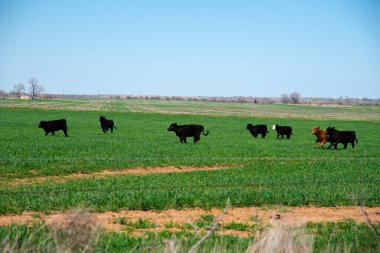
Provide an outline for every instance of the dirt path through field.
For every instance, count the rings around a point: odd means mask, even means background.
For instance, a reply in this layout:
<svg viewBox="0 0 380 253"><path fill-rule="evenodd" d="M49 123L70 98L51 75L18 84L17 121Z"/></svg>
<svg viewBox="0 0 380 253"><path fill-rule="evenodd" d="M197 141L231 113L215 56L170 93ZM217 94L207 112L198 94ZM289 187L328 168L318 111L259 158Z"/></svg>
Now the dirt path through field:
<svg viewBox="0 0 380 253"><path fill-rule="evenodd" d="M15 187L27 185L31 185L49 183L62 183L70 180L82 178L102 178L115 176L120 175L146 175L151 174L174 173L180 173L198 171L208 171L226 169L236 168L236 166L216 166L204 167L200 167L182 166L178 167L172 166L157 167L151 168L137 168L121 170L117 170L113 171L107 170L87 174L83 173L77 173L61 176L54 176L40 177L28 178L16 179L12 181L8 182L8 187Z"/></svg>
<svg viewBox="0 0 380 253"><path fill-rule="evenodd" d="M237 223L265 227L270 224L279 223L290 225L300 225L309 222L337 222L346 219L352 219L359 223L364 223L364 219L360 212L358 207L280 207L267 209L256 207L230 208L225 215L221 223L222 228L232 223ZM141 229L135 228L133 234L140 234L146 231L157 232L161 231L165 229L172 230L180 230L187 226L188 228L193 226L206 215L216 218L220 215L222 211L218 209L205 210L201 209L191 209L177 210L171 209L163 211L143 211L123 210L119 212L115 212L93 213L94 219L102 225L106 230L117 231L126 231L130 225L139 220L147 221L155 226L148 228ZM45 221L47 225L59 223L66 220L72 212L63 212L48 214L29 212L25 212L20 215L4 215L0 216L0 226L6 226L13 223L24 224L31 224L36 221ZM371 222L375 224L380 224L380 207L367 207L365 209ZM237 229L226 228L217 231L221 234L229 234L241 236L249 236L253 231L240 231ZM123 220L131 224L126 225L119 221Z"/></svg>

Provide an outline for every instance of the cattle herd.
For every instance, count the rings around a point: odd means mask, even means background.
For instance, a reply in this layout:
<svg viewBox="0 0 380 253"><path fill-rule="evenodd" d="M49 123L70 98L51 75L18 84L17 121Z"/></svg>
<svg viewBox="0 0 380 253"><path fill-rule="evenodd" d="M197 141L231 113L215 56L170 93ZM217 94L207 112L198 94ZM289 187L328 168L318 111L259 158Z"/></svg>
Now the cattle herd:
<svg viewBox="0 0 380 253"><path fill-rule="evenodd" d="M333 127L329 127L325 130L320 129L320 127L316 127L312 129L311 134L316 136L317 138L314 144L314 148L316 148L318 143L320 143L321 148L325 149L324 144L330 141L330 145L326 149L330 149L333 145L336 150L339 143L344 145L345 150L350 142L353 149L356 143L358 142L355 131L340 131ZM187 143L186 138L189 137L194 137L194 143L197 143L200 139L201 133L206 136L209 134L209 130L205 132L204 126L196 124L180 125L173 123L169 126L168 131L173 131L179 138L181 143ZM45 132L45 137L50 131L54 137L55 131L63 131L66 137L68 129L66 119L58 119L60 120L40 121L40 122L38 127L43 129ZM250 122L246 127L255 139L260 134L263 139L269 133L267 130L267 125L262 124L260 125L254 125ZM272 126L272 129L277 132L277 138L281 137L283 139L285 135L288 140L293 135L291 126L281 126L277 124ZM116 130L116 127L113 120L106 119L104 116L100 116L99 120L102 131L105 133L110 129L112 134L114 127Z"/></svg>

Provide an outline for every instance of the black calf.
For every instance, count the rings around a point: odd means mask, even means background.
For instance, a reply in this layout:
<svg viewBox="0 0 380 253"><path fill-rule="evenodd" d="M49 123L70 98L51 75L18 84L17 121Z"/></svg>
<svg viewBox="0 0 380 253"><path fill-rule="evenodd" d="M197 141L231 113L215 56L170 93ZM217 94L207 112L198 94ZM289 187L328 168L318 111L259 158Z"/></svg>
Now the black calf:
<svg viewBox="0 0 380 253"><path fill-rule="evenodd" d="M289 138L290 140L290 136L294 133L292 133L292 127L288 126L280 126L277 124L275 125L273 125L272 128L274 130L276 130L277 134L277 138L279 138L280 134L282 139L283 139L284 134L288 140Z"/></svg>
<svg viewBox="0 0 380 253"><path fill-rule="evenodd" d="M104 117L105 116L100 116L99 120L100 122L101 127L103 132L105 133L110 129L111 129L111 133L113 133L113 128L117 129L116 128L116 126L114 124L113 120L109 120Z"/></svg>
<svg viewBox="0 0 380 253"><path fill-rule="evenodd" d="M68 128L67 127L66 120L64 119L60 119L60 120L42 121L41 120L38 127L44 129L45 133L45 137L46 136L51 132L54 137L55 131L57 131L62 130L67 138L67 132Z"/></svg>
<svg viewBox="0 0 380 253"><path fill-rule="evenodd" d="M255 137L253 138L257 138L258 134L261 134L263 139L264 137L265 139L266 134L270 132L267 131L267 125L254 125L250 123L248 125L247 123L246 129L248 129L250 133Z"/></svg>
<svg viewBox="0 0 380 253"><path fill-rule="evenodd" d="M326 135L328 135L330 144L328 148L326 149L330 149L333 145L335 150L336 148L337 150L337 145L338 143L342 143L344 145L344 149L346 149L349 142L352 146L353 149L355 145L355 141L356 143L358 142L355 131L340 131L335 129L335 127L328 127L326 130Z"/></svg>
<svg viewBox="0 0 380 253"><path fill-rule="evenodd" d="M189 137L194 137L194 143L198 142L200 139L200 134L203 133L203 135L207 136L209 132L204 132L204 127L201 125L192 124L186 125L177 125L177 123L174 123L169 126L168 131L174 131L179 138L181 143L187 143L186 138Z"/></svg>

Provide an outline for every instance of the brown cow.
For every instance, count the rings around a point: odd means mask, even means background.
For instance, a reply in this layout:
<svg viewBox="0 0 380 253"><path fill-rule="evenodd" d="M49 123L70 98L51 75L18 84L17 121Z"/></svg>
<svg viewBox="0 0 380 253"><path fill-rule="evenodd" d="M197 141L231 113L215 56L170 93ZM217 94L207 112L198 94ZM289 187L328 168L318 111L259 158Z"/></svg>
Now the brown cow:
<svg viewBox="0 0 380 253"><path fill-rule="evenodd" d="M321 148L325 149L324 146L324 144L329 140L328 135L326 135L326 131L324 130L320 130L320 127L314 127L312 130L311 134L314 135L316 135L317 138L314 144L314 148L316 149L316 144L319 142L321 142L320 147L321 145Z"/></svg>

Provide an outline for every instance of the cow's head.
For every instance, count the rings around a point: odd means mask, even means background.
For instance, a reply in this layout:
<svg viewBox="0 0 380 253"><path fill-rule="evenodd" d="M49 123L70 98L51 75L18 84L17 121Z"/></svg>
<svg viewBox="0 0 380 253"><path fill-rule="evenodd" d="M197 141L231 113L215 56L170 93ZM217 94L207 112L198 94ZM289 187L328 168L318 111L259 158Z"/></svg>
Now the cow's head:
<svg viewBox="0 0 380 253"><path fill-rule="evenodd" d="M275 125L273 125L272 128L274 130L276 130L276 127L279 125L277 124Z"/></svg>
<svg viewBox="0 0 380 253"><path fill-rule="evenodd" d="M330 135L334 133L336 131L335 128L336 127L328 127L326 130L326 135Z"/></svg>
<svg viewBox="0 0 380 253"><path fill-rule="evenodd" d="M320 127L314 127L312 130L311 134L314 135L315 135L319 134L320 130Z"/></svg>
<svg viewBox="0 0 380 253"><path fill-rule="evenodd" d="M105 120L105 116L100 116L99 121L101 122Z"/></svg>
<svg viewBox="0 0 380 253"><path fill-rule="evenodd" d="M47 125L47 121L40 121L39 126L37 127L41 128L45 128Z"/></svg>
<svg viewBox="0 0 380 253"><path fill-rule="evenodd" d="M177 123L173 123L169 126L168 131L174 131L177 127Z"/></svg>
<svg viewBox="0 0 380 253"><path fill-rule="evenodd" d="M248 129L248 130L252 128L253 124L252 123L248 123L250 124L247 124L246 129Z"/></svg>

